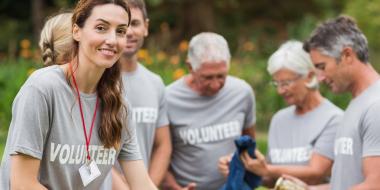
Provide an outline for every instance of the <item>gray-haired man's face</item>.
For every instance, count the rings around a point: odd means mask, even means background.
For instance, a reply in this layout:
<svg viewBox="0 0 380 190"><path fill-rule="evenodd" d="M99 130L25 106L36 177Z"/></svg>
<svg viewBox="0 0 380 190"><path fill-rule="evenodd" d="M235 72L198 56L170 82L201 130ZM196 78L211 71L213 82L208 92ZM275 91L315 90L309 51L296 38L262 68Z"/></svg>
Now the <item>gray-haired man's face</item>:
<svg viewBox="0 0 380 190"><path fill-rule="evenodd" d="M197 70L192 72L193 78L194 76L194 81L197 85L198 86L200 95L207 96L211 96L217 94L223 87L225 83L226 78L228 74L228 68L227 64L223 61L218 61L220 62L206 62L201 65Z"/></svg>

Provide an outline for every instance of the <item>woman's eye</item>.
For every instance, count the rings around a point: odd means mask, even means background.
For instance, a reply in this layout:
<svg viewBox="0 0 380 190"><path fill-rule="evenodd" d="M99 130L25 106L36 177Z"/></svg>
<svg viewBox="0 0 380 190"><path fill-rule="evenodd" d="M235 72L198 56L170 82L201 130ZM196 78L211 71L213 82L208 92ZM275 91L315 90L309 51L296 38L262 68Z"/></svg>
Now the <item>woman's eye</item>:
<svg viewBox="0 0 380 190"><path fill-rule="evenodd" d="M107 29L103 26L98 26L97 25L96 30L101 31L105 31Z"/></svg>
<svg viewBox="0 0 380 190"><path fill-rule="evenodd" d="M121 35L125 35L126 33L126 29L119 29L118 28L117 33Z"/></svg>

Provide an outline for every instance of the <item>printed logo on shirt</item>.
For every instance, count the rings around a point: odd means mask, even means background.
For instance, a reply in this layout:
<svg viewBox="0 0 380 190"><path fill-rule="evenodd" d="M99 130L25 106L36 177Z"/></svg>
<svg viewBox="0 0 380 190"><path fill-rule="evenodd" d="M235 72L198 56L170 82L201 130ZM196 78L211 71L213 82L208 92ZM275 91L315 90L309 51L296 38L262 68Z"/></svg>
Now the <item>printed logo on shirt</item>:
<svg viewBox="0 0 380 190"><path fill-rule="evenodd" d="M61 164L85 164L87 156L86 151L86 146L84 145L57 144L52 142L51 144L50 159L51 162L57 161ZM113 148L108 149L102 146L94 145L90 145L89 148L91 159L95 161L97 165L114 165L117 151Z"/></svg>
<svg viewBox="0 0 380 190"><path fill-rule="evenodd" d="M241 135L241 126L239 122L240 121L233 121L229 122L215 125L198 128L183 129L179 131L180 137L185 144L188 144L193 145L198 144L218 141L232 137L235 137Z"/></svg>
<svg viewBox="0 0 380 190"><path fill-rule="evenodd" d="M304 162L309 161L310 157L311 157L312 147L309 145L310 146L292 148L286 149L271 149L270 152L269 152L272 163L291 163Z"/></svg>
<svg viewBox="0 0 380 190"><path fill-rule="evenodd" d="M353 139L348 137L341 137L335 140L334 149L334 154L337 155L341 154L344 155L353 155Z"/></svg>
<svg viewBox="0 0 380 190"><path fill-rule="evenodd" d="M133 114L132 115L132 120L137 123L147 123L151 124L152 123L156 123L158 116L158 111L156 108L146 107L137 107L132 109Z"/></svg>

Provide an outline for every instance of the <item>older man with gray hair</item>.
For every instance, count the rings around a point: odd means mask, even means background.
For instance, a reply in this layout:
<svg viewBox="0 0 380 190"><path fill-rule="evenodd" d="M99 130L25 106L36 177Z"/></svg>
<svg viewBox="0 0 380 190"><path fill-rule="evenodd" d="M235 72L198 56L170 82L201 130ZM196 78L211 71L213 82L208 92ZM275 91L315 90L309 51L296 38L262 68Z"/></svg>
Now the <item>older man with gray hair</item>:
<svg viewBox="0 0 380 190"><path fill-rule="evenodd" d="M196 185L196 190L215 190L220 188L224 184L225 180L223 176L218 172L217 166L219 157L235 152L234 139L244 134L254 137L254 132L256 119L255 114L255 99L253 91L250 85L242 80L228 75L229 66L231 57L227 42L222 36L215 33L205 33L201 33L193 37L190 42L187 62L190 74L184 76L167 87L166 96L168 107L168 114L170 126L172 134L173 148L172 158L169 172L166 179L166 187L172 189L181 189L186 188L190 189Z"/></svg>

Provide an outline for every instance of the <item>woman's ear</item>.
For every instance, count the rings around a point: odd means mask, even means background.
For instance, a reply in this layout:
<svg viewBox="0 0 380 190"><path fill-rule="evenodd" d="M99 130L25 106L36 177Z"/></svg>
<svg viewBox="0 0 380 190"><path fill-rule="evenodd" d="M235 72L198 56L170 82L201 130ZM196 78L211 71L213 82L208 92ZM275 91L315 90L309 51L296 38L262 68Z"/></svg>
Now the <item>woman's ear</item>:
<svg viewBox="0 0 380 190"><path fill-rule="evenodd" d="M316 76L316 72L314 70L310 70L307 75L308 80L310 81L312 79Z"/></svg>
<svg viewBox="0 0 380 190"><path fill-rule="evenodd" d="M194 70L191 64L188 59L185 61L185 63L189 71L189 73L193 73L194 71Z"/></svg>
<svg viewBox="0 0 380 190"><path fill-rule="evenodd" d="M319 88L319 82L317 78L316 72L313 70L309 71L309 72L307 76L308 82L305 83L306 87L310 89L314 89L314 90Z"/></svg>
<svg viewBox="0 0 380 190"><path fill-rule="evenodd" d="M81 33L79 26L76 24L74 24L73 27L72 31L73 37L74 40L76 41L80 41Z"/></svg>

